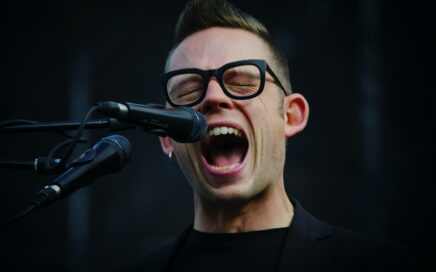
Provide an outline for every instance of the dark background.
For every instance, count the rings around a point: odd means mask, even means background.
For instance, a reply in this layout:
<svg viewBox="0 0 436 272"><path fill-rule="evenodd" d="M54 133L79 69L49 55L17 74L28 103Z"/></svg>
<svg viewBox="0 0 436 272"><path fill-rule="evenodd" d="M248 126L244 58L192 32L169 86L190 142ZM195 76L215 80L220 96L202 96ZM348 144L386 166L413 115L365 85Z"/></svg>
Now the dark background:
<svg viewBox="0 0 436 272"><path fill-rule="evenodd" d="M307 98L311 107L310 121L305 131L289 140L285 178L289 195L295 197L313 214L330 223L401 242L409 247L417 257L420 264L434 265L431 259L436 251L434 190L435 122L434 44L430 39L435 35L434 2L381 0L341 1L308 0L304 1L236 1L238 6L263 21L288 56L294 88ZM42 121L80 120L93 102L109 100L143 103L164 103L158 79L172 44L173 28L185 1L1 1L0 121L11 119L29 119ZM0 266L3 271L112 271L144 253L165 239L177 233L192 220L192 192L180 172L162 153L156 137L138 129L119 133L129 138L134 148L133 159L120 173L103 177L94 184L51 206L35 212L0 233ZM55 177L39 176L30 171L0 169L0 222L5 222L28 205L37 191ZM17 159L30 160L38 156L45 156L63 137L48 133L0 134L0 159ZM100 130L87 132L92 144L113 132Z"/></svg>

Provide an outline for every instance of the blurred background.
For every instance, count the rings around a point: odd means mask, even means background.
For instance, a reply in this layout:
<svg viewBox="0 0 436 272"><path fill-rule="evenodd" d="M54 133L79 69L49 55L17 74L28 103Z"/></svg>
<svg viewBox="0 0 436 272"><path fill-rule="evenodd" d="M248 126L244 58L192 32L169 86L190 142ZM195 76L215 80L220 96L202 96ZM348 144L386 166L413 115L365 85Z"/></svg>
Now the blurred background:
<svg viewBox="0 0 436 272"><path fill-rule="evenodd" d="M434 2L379 0L341 1L310 0L302 1L270 1L235 1L236 5L265 23L278 43L287 53L294 88L308 99L311 109L310 121L306 130L288 141L285 177L288 194L296 198L317 217L330 223L369 234L401 242L412 250L421 264L435 265L431 260L436 253L434 188L435 134L435 79L434 57L435 15ZM0 121L12 119L29 119L39 121L80 120L93 103L108 100L142 103L164 103L159 78L173 41L173 28L185 1L19 1L3 0L1 4ZM102 177L93 184L48 207L35 212L0 233L0 266L3 271L112 271L125 265L180 231L192 221L192 193L180 170L171 164L161 151L157 137L138 129L116 133L128 137L134 148L132 161L119 173ZM38 175L32 171L0 169L0 222L5 222L26 207L40 189L56 177ZM41 133L0 134L0 159L30 160L39 156L47 156L51 149L65 138L45 131ZM115 133L103 129L86 131L92 145L102 137Z"/></svg>

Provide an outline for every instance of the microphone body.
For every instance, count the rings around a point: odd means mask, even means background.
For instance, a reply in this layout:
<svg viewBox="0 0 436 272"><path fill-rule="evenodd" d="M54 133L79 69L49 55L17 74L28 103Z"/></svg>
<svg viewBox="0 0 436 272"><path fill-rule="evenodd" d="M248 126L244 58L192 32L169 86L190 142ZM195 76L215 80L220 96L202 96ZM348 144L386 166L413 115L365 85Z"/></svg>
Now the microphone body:
<svg viewBox="0 0 436 272"><path fill-rule="evenodd" d="M185 143L190 143L197 142L205 136L207 131L207 122L204 116L200 113L188 107L166 108L162 105L149 104L145 105L126 102L122 103L108 101L96 103L100 113L109 117L115 118L120 121L134 124L143 127L145 131L156 134L160 136L168 136L178 142Z"/></svg>
<svg viewBox="0 0 436 272"><path fill-rule="evenodd" d="M104 138L99 141L91 148L87 150L77 159L70 163L71 167L39 192L34 203L37 207L45 206L68 195L78 189L91 184L94 178L110 173L118 171L125 166L131 157L132 149L130 142L125 137L118 135L113 135Z"/></svg>

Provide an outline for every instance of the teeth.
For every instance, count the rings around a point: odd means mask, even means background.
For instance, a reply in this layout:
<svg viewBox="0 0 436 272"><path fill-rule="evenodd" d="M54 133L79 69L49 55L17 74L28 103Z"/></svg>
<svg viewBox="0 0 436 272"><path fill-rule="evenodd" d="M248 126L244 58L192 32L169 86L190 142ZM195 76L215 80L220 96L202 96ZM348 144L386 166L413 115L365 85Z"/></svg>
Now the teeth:
<svg viewBox="0 0 436 272"><path fill-rule="evenodd" d="M242 137L242 134L238 129L230 127L223 126L221 127L215 127L209 130L208 133L209 136L217 136L221 135L234 134L235 136Z"/></svg>
<svg viewBox="0 0 436 272"><path fill-rule="evenodd" d="M211 165L214 169L222 170L227 171L227 170L231 170L239 166L241 164L239 163L234 163L236 164L226 166L222 166L222 167Z"/></svg>

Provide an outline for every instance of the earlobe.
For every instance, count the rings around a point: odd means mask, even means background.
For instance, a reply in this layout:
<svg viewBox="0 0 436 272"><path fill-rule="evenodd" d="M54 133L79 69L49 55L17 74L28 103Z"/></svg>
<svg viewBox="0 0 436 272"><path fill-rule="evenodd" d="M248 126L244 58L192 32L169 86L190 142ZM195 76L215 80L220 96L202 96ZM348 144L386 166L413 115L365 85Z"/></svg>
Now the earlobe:
<svg viewBox="0 0 436 272"><path fill-rule="evenodd" d="M285 130L285 134L287 138L292 136L301 131L305 128L308 120L309 112L309 108L308 104L306 100L302 95L297 93L294 93L285 97L284 102L284 108Z"/></svg>
<svg viewBox="0 0 436 272"><path fill-rule="evenodd" d="M173 153L174 148L171 139L168 137L159 137L159 138L163 152L167 155L169 155L172 151Z"/></svg>

